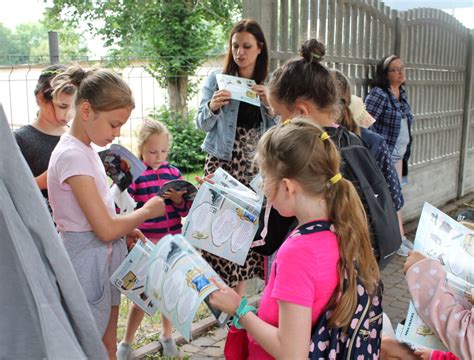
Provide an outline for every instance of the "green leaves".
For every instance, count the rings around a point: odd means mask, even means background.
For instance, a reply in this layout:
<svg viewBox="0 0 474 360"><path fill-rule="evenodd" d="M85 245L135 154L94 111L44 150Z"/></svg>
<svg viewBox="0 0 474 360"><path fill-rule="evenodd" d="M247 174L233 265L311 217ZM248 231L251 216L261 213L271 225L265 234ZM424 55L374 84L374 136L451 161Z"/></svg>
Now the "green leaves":
<svg viewBox="0 0 474 360"><path fill-rule="evenodd" d="M168 159L171 164L179 168L183 173L187 173L199 171L203 170L206 154L200 148L206 134L196 129L194 122L195 112L190 112L186 121L182 121L181 117L165 108L161 108L156 110L149 116L153 119L159 120L165 124L172 135L172 147Z"/></svg>

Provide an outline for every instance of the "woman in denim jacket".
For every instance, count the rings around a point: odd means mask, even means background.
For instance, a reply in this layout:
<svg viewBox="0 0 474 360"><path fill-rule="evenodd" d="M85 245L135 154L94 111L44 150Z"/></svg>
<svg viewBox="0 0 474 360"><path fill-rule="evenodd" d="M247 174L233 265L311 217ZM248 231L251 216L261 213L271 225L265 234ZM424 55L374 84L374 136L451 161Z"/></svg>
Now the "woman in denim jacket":
<svg viewBox="0 0 474 360"><path fill-rule="evenodd" d="M226 90L218 90L216 75L219 71L211 73L207 79L202 90L202 96L196 119L197 128L208 133L201 148L208 153L204 170L206 175L221 167L247 186L256 174L256 170L252 165L254 152L259 138L268 128L275 124L275 118L269 109L263 83L268 74L268 52L266 42L261 28L254 20L244 19L235 25L230 34L229 41L229 47L222 73L255 80L256 84L252 88L259 95L261 102L260 107L235 100L231 100L231 93ZM263 257L251 250L243 267L204 251L203 256L219 274L228 285L235 288L242 295L245 288L245 281L256 276L263 277Z"/></svg>

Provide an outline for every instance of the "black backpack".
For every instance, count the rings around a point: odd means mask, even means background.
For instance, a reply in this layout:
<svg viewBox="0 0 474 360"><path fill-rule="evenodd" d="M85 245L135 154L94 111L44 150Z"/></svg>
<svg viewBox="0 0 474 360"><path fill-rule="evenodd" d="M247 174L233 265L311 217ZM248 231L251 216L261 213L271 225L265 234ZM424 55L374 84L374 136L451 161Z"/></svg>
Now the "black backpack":
<svg viewBox="0 0 474 360"><path fill-rule="evenodd" d="M368 219L370 236L375 255L382 269L401 246L401 238L397 215L392 200L391 195L383 175L371 153L363 143L361 139L341 126L337 128L325 128L339 149L342 158L341 171L344 177L352 182L356 189L363 203Z"/></svg>
<svg viewBox="0 0 474 360"><path fill-rule="evenodd" d="M361 139L341 126L337 128L325 128L340 151L342 159L341 172L345 178L353 183L361 199L367 214L372 245L377 259L381 268L385 266L401 245L401 239L397 216L386 181L374 158ZM254 247L253 250L263 255L270 255L280 247L291 229L292 225L296 224L295 218L283 218L276 210L272 209L268 221L268 232L265 238L265 245ZM260 217L260 228L254 240L261 240L260 232L265 222L263 218L265 210L263 208Z"/></svg>

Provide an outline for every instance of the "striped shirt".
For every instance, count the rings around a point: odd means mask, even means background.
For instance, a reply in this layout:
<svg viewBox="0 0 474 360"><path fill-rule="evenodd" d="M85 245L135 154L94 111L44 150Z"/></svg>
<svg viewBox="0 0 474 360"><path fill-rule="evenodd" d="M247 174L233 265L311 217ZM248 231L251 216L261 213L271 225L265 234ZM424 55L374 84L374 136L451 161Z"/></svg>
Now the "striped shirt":
<svg viewBox="0 0 474 360"><path fill-rule="evenodd" d="M171 180L183 179L179 170L167 162L163 162L158 169L154 170L149 166L135 182L128 187L128 192L137 203L137 209L142 207L150 198L154 197L163 185ZM145 221L139 228L145 236L155 243L167 234L176 234L181 233L182 224L180 219L187 215L191 205L191 201L185 201L179 206L175 205L170 199L165 199L165 215Z"/></svg>

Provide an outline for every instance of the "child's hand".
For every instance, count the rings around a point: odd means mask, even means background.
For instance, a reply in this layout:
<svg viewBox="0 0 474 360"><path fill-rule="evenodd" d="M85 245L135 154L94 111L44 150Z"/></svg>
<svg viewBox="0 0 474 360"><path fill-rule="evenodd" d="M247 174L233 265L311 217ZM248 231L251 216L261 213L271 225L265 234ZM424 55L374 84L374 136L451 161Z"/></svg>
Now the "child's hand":
<svg viewBox="0 0 474 360"><path fill-rule="evenodd" d="M432 350L428 349L417 349L419 350L415 350L414 354L418 356L419 359L425 360L429 360L432 352Z"/></svg>
<svg viewBox="0 0 474 360"><path fill-rule="evenodd" d="M212 173L205 176L206 177L195 176L195 180L197 181L199 185L201 185L205 182L207 182L213 184L215 183L212 181L212 177L215 175Z"/></svg>
<svg viewBox="0 0 474 360"><path fill-rule="evenodd" d="M137 241L140 240L143 242L146 242L146 239L142 232L138 229L134 229L133 231L126 235L126 240L127 248L130 250L134 247Z"/></svg>
<svg viewBox="0 0 474 360"><path fill-rule="evenodd" d="M230 287L218 281L211 279L211 281L220 289L211 293L209 300L212 306L232 316L234 315L242 300L241 296Z"/></svg>
<svg viewBox="0 0 474 360"><path fill-rule="evenodd" d="M406 274L409 268L416 263L426 258L420 253L416 251L410 251L405 263L403 267L403 271L405 275Z"/></svg>
<svg viewBox="0 0 474 360"><path fill-rule="evenodd" d="M183 195L187 193L187 190L185 189L178 191L172 188L169 189L169 190L165 192L162 196L165 199L170 199L174 204L178 206L182 204L183 202Z"/></svg>
<svg viewBox="0 0 474 360"><path fill-rule="evenodd" d="M416 360L417 358L414 353L414 351L404 344L403 344L394 338L388 336L382 337L381 348L381 354L380 358L386 360Z"/></svg>
<svg viewBox="0 0 474 360"><path fill-rule="evenodd" d="M144 204L143 208L147 209L150 213L148 219L157 218L155 217L163 216L165 213L165 203L163 198L158 196L155 196L150 199Z"/></svg>

